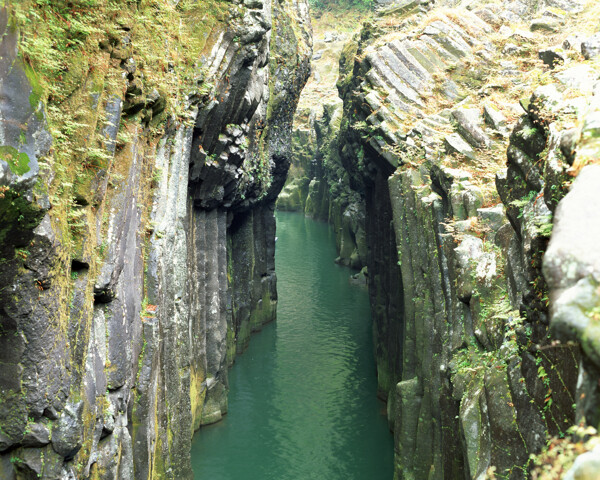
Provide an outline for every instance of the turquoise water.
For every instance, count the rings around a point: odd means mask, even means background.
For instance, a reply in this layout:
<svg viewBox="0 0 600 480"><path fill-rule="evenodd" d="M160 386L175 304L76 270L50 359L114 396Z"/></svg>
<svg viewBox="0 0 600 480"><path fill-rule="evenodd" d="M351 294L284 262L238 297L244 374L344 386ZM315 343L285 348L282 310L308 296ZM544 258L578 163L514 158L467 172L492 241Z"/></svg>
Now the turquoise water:
<svg viewBox="0 0 600 480"><path fill-rule="evenodd" d="M192 462L196 480L392 480L393 444L383 412L385 406L376 399L376 385L367 290L348 284L349 270L332 263L336 255L334 237L330 227L293 213L278 212L277 219L276 269L278 276L278 320L253 336L247 351L238 358L230 373L229 413L220 424L202 428L194 438L192 449Z"/></svg>

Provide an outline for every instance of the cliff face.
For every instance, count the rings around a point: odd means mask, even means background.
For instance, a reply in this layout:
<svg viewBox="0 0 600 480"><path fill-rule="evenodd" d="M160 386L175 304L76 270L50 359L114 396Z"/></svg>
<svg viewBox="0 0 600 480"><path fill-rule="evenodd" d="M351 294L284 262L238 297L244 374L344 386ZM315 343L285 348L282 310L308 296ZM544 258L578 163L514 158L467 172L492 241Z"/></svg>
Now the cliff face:
<svg viewBox="0 0 600 480"><path fill-rule="evenodd" d="M250 333L275 317L276 296L273 202L283 184L289 163L291 122L298 96L309 72L310 34L307 5L302 1L272 1L143 2L119 4L81 0L76 2L17 2L1 10L2 48L0 199L0 478L190 478L190 441L198 426L216 421L227 411L227 369L247 344Z"/></svg>
<svg viewBox="0 0 600 480"><path fill-rule="evenodd" d="M543 449L549 437L564 438L576 422L597 426L597 345L595 334L598 271L591 246L596 222L594 183L597 151L595 128L598 68L596 26L588 22L597 6L580 2L493 2L461 8L460 2L427 3L403 0L381 7L378 18L366 26L344 50L338 86L345 105L339 133L335 140L346 181L360 196L364 211L365 251L374 326L380 395L388 400L388 417L395 434L397 479L480 478L547 478L544 465L552 464L559 476L571 467L576 451L586 451L581 443L575 448L566 444L582 440L576 435L555 443L566 455L529 458ZM593 456L574 466L582 470Z"/></svg>

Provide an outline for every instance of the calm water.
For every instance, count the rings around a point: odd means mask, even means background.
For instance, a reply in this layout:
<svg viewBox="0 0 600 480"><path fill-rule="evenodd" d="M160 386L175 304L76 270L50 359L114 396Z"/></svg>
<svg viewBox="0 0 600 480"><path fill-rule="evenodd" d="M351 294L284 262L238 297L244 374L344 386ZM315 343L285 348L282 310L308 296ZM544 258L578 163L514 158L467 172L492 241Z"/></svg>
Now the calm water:
<svg viewBox="0 0 600 480"><path fill-rule="evenodd" d="M192 448L192 461L196 480L391 480L393 461L392 437L382 412L384 405L375 398L376 386L367 291L348 283L350 271L333 263L336 255L332 230L325 224L315 222L298 214L277 213L277 241L276 259L279 299L277 322L269 325L251 339L249 350L239 357L230 373L229 413L221 423L201 429L195 437Z"/></svg>

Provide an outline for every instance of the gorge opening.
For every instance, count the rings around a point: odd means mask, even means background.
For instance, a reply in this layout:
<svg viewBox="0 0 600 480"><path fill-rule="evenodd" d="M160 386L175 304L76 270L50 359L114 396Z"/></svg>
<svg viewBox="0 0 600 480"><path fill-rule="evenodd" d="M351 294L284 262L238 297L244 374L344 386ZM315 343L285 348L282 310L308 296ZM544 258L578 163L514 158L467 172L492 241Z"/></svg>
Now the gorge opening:
<svg viewBox="0 0 600 480"><path fill-rule="evenodd" d="M192 464L196 479L241 480L293 480L302 479L355 480L390 480L393 472L393 442L385 415L385 404L376 398L377 387L368 296L365 286L350 283L350 270L334 263L336 255L334 234L330 226L295 213L277 212L276 266L278 277L278 318L255 335L243 355L238 356L230 372L229 412L220 423L202 428L195 437L192 447Z"/></svg>

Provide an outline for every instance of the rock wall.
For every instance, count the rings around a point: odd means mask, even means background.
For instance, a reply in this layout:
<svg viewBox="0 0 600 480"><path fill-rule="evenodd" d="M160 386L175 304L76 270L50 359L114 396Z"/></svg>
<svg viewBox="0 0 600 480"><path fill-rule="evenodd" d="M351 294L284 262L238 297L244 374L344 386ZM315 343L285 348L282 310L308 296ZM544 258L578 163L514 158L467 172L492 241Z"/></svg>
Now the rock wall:
<svg viewBox="0 0 600 480"><path fill-rule="evenodd" d="M595 427L598 404L593 313L598 297L594 289L594 257L587 246L594 231L582 232L583 214L592 221L594 164L597 154L594 127L598 66L593 57L594 27L585 20L593 11L578 2L544 3L494 2L461 8L458 1L443 5L405 0L382 6L378 16L347 47L348 54L338 85L345 107L338 140L341 160L354 190L359 192L365 204L368 278L373 317L380 394L388 399L388 417L395 436L395 479L528 478L556 462L564 474L574 460L574 448L562 459L530 459L541 451L550 437L567 438L570 426L582 420Z"/></svg>
<svg viewBox="0 0 600 480"><path fill-rule="evenodd" d="M307 4L303 1L276 0L236 2L140 2L116 7L110 2L55 2L50 6L27 1L7 5L1 10L2 48L0 195L0 363L0 478L137 478L191 478L190 449L192 434L202 425L218 421L227 410L228 368L248 343L250 333L275 318L276 296L274 203L289 167L291 123L298 96L309 72L310 32ZM56 37L48 37L50 24Z"/></svg>

